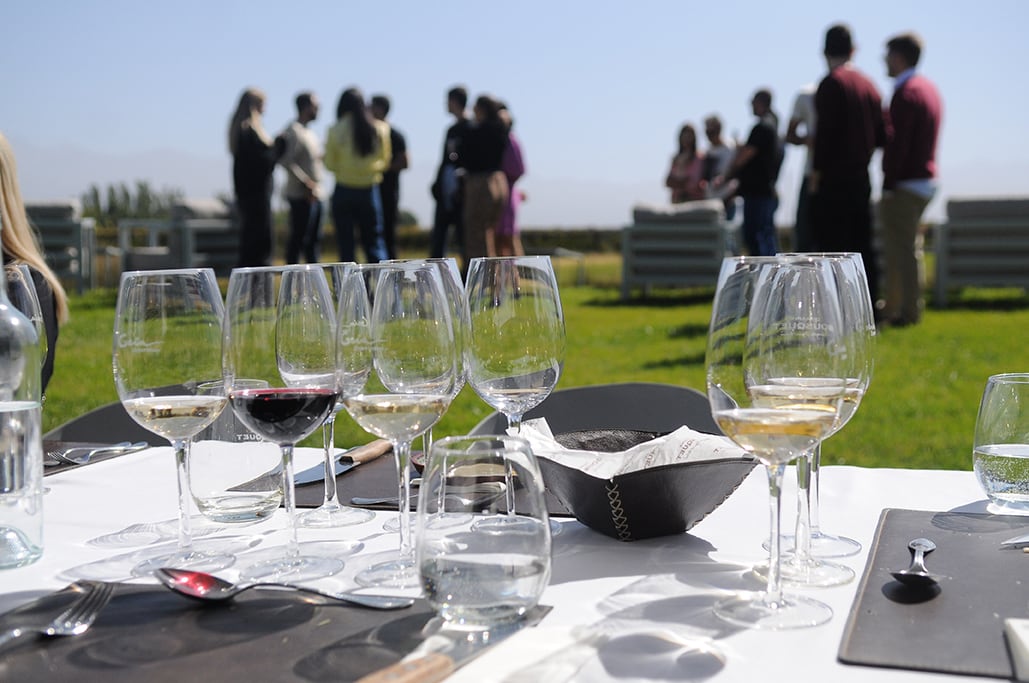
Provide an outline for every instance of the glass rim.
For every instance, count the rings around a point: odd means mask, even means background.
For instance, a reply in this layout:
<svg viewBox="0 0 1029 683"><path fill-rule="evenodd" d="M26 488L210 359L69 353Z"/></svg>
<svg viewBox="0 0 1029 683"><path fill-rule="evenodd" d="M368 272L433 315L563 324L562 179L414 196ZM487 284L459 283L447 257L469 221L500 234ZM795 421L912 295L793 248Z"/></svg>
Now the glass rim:
<svg viewBox="0 0 1029 683"><path fill-rule="evenodd" d="M1029 372L1009 372L1005 373L1000 373L992 375L988 378L988 382L995 383L999 382L1012 383L1029 383Z"/></svg>
<svg viewBox="0 0 1029 683"><path fill-rule="evenodd" d="M531 451L531 443L525 438L517 435L507 434L468 434L466 435L454 435L435 440L432 445L432 450L438 448L449 447L453 444L492 440L493 441L513 442L525 446Z"/></svg>
<svg viewBox="0 0 1029 683"><path fill-rule="evenodd" d="M190 274L190 275L210 273L214 274L213 268L207 267L198 267L194 268L155 269L131 270L122 272L122 278L131 277L169 275L175 275Z"/></svg>

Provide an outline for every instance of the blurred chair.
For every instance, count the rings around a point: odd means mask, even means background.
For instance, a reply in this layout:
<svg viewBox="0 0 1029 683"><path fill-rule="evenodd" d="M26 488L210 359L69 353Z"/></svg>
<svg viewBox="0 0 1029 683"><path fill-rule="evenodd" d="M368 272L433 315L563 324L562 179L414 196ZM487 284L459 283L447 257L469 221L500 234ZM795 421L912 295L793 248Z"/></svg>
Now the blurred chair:
<svg viewBox="0 0 1029 683"><path fill-rule="evenodd" d="M685 425L696 431L714 434L723 434L712 417L707 395L693 388L657 383L617 383L572 388L555 391L539 405L526 413L522 421L545 416L553 434L558 434L595 429L626 429L662 433L668 433ZM494 412L476 425L469 434L502 434L506 432L507 421L505 415Z"/></svg>
<svg viewBox="0 0 1029 683"><path fill-rule="evenodd" d="M120 402L114 402L99 407L66 422L43 435L43 440L94 443L117 443L123 441L144 441L153 446L170 445L167 440L144 428L131 418Z"/></svg>
<svg viewBox="0 0 1029 683"><path fill-rule="evenodd" d="M76 199L44 202L33 202L25 204L26 214L39 236L46 262L63 282L74 282L74 290L80 294L96 285L93 264L96 251L95 221L91 218L83 218L81 204Z"/></svg>

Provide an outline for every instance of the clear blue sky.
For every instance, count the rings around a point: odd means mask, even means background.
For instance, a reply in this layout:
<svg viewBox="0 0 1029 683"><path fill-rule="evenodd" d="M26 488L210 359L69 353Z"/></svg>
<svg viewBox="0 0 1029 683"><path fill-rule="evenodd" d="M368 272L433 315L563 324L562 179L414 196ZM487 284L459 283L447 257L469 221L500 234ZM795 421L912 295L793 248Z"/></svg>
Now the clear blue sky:
<svg viewBox="0 0 1029 683"><path fill-rule="evenodd" d="M885 40L894 33L915 28L927 42L920 70L938 83L946 103L941 149L941 194L930 210L938 218L949 195L1029 193L1029 143L1024 69L1029 63L1029 3L1019 0L961 3L899 1L751 3L545 1L364 2L245 0L185 0L155 3L121 0L12 0L4 6L4 39L0 44L0 125L18 154L23 193L32 200L80 195L90 184L146 179L157 187L182 188L189 196L209 196L232 189L224 128L243 87L257 85L268 94L267 129L275 133L292 119L294 94L312 88L323 100L323 115L312 126L323 137L340 91L351 85L393 97L392 123L407 136L414 167L402 176L402 205L428 224L432 208L428 191L447 124L443 95L450 85L464 83L473 95L490 91L509 102L528 162L522 225L625 225L634 201L664 201L663 180L681 123L719 112L729 132L745 136L752 123L748 102L756 87L769 86L784 125L797 88L824 75L821 40L830 23L847 21L859 44L855 60L887 97L892 89L882 62ZM803 152L790 150L779 187L783 202L778 221L790 224Z"/></svg>

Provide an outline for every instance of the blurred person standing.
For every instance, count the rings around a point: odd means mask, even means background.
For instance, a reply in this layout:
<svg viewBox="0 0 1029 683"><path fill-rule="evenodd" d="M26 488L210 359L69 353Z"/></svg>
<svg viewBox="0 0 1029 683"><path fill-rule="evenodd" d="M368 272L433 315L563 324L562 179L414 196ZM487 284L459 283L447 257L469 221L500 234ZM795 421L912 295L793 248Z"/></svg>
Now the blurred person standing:
<svg viewBox="0 0 1029 683"><path fill-rule="evenodd" d="M718 198L723 200L727 220L731 221L735 216L736 206L735 193L737 188L735 182L730 183L723 187L716 190L714 181L718 178L725 177L728 173L735 155L735 149L727 144L722 137L723 125L721 119L713 114L704 119L704 130L708 145L704 154L702 178L706 198Z"/></svg>
<svg viewBox="0 0 1029 683"><path fill-rule="evenodd" d="M363 250L369 264L388 259L382 233L382 207L379 188L384 171L388 168L392 154L389 126L373 118L365 105L363 95L359 89L351 86L341 94L337 108L337 122L329 129L325 149L324 163L326 168L335 175L336 183L331 202L331 207L337 243L339 261L355 261L355 245L354 226L358 229Z"/></svg>
<svg viewBox="0 0 1029 683"><path fill-rule="evenodd" d="M371 111L374 118L389 125L392 154L389 166L383 174L380 190L383 218L383 235L387 254L390 259L397 259L395 239L399 210L399 199L400 195L399 176L401 171L409 168L409 158L405 138L387 119L391 104L387 95L379 94L371 97Z"/></svg>
<svg viewBox="0 0 1029 683"><path fill-rule="evenodd" d="M27 216L18 180L15 156L5 136L0 132L0 240L2 247L4 264L23 264L28 265L41 310L47 339L47 352L41 369L41 389L44 393L53 374L55 355L60 325L69 319L69 311L66 293L56 275L46 263L36 235ZM21 311L28 315L32 312Z"/></svg>
<svg viewBox="0 0 1029 683"><path fill-rule="evenodd" d="M520 256L524 254L517 223L517 214L520 203L526 199L524 192L515 189L515 183L527 172L520 142L513 132L513 119L506 104L500 103L500 116L508 132L508 141L503 155L501 167L508 183L508 199L504 208L496 234L496 250L498 256Z"/></svg>
<svg viewBox="0 0 1029 683"><path fill-rule="evenodd" d="M681 126L678 136L678 149L672 160L665 184L671 191L670 202L674 204L698 200L705 198L705 192L702 185L703 175L703 156L698 153L696 130L692 124L686 123Z"/></svg>
<svg viewBox="0 0 1029 683"><path fill-rule="evenodd" d="M277 146L264 130L262 119L266 98L263 92L255 88L248 88L242 93L228 129L228 145L233 158L233 182L241 226L238 265L242 267L270 265L273 251L273 220L271 206L273 186L273 174L278 155Z"/></svg>
<svg viewBox="0 0 1029 683"><path fill-rule="evenodd" d="M888 75L896 81L889 108L887 140L882 159L883 183L879 214L882 223L886 274L885 305L882 316L889 324L903 326L917 323L921 317L923 306L924 269L922 255L922 236L919 231L921 216L937 190L936 150L942 118L942 101L935 84L915 71L923 49L920 37L913 33L902 33L887 41L886 63Z"/></svg>
<svg viewBox="0 0 1029 683"><path fill-rule="evenodd" d="M464 270L472 258L486 256L496 256L496 232L509 195L507 179L502 170L503 155L508 145L508 131L500 115L499 101L489 95L479 95L473 108L475 120L461 139L458 151L458 163L464 170Z"/></svg>
<svg viewBox="0 0 1029 683"><path fill-rule="evenodd" d="M283 152L279 162L286 170L286 183L284 194L289 206L290 228L286 252L286 263L300 263L301 256L309 263L318 263L320 258L320 244L323 208L321 200L322 154L320 142L308 125L318 117L320 103L313 93L304 91L296 96L297 119L280 134L283 146Z"/></svg>
<svg viewBox="0 0 1029 683"><path fill-rule="evenodd" d="M787 143L805 148L805 163L802 181L798 194L793 235L793 251L804 252L813 252L809 212L809 178L813 169L813 155L811 151L815 135L816 119L814 104L815 84L808 84L801 88L795 99L785 138Z"/></svg>
<svg viewBox="0 0 1029 683"><path fill-rule="evenodd" d="M880 95L871 80L851 64L854 48L850 29L841 23L828 28L825 36L824 55L830 72L820 81L815 94L815 109L817 128L813 146L813 166L809 181L811 233L814 251L862 253L872 302L878 302L878 264L872 238L871 191L868 166L875 149L885 143L885 127Z"/></svg>
<svg viewBox="0 0 1029 683"><path fill-rule="evenodd" d="M431 193L436 202L435 212L430 247L430 258L444 258L447 252L449 232L452 225L459 249L463 252L464 246L462 181L459 170L458 152L462 140L471 124L465 112L468 98L467 91L463 86L455 86L448 91L446 103L447 111L456 119L446 132L441 160L435 180L431 187Z"/></svg>
<svg viewBox="0 0 1029 683"><path fill-rule="evenodd" d="M742 234L749 256L769 256L778 253L778 241L773 217L778 206L776 184L783 156L782 143L778 133L778 118L772 109L772 93L767 89L759 89L753 96L751 102L752 111L757 120L751 131L745 144L737 147L736 153L730 168L730 177L739 180L738 193L743 199ZM724 178L718 185L726 184Z"/></svg>

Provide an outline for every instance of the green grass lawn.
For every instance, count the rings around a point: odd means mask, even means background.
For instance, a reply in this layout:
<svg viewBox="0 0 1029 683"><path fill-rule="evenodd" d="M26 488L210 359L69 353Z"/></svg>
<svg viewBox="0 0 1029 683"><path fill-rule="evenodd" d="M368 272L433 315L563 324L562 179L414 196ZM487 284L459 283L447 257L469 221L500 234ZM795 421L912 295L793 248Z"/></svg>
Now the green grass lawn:
<svg viewBox="0 0 1029 683"><path fill-rule="evenodd" d="M1024 341L1029 324L1029 296L1019 291L967 291L949 310L928 310L920 326L885 330L878 338L875 374L868 395L851 423L822 447L825 463L884 467L970 469L972 436L981 392L989 374L1011 371L1029 371L1029 352ZM704 354L712 291L658 293L649 299L618 300L619 263L616 255L591 257L584 272L580 262L559 260L557 265L567 329L567 357L559 388L624 381L653 381L704 388ZM111 339L115 290L98 290L72 299L72 321L61 330L55 375L49 388L44 413L44 431L97 406L117 399L111 372ZM467 386L434 431L436 436L464 433L492 411ZM344 414L337 419L337 444L353 444L371 439Z"/></svg>

